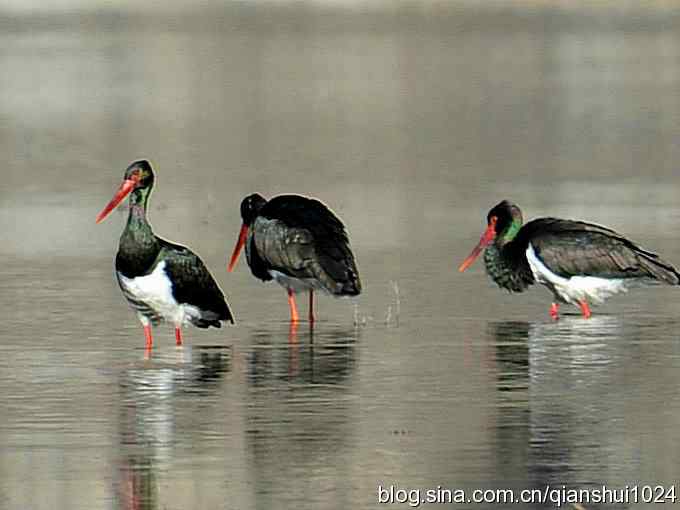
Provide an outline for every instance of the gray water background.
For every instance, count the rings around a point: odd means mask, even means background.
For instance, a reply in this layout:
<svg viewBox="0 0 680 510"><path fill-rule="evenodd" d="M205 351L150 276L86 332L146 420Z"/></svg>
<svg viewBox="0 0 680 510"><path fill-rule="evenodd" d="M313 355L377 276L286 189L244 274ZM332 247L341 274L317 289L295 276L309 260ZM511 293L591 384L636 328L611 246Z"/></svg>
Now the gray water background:
<svg viewBox="0 0 680 510"><path fill-rule="evenodd" d="M240 2L161 5L53 3L22 8L17 1L0 7L0 396L0 509L57 509L377 508L377 484L408 488L581 487L677 483L680 473L680 317L680 292L672 288L639 289L598 308L589 322L570 314L555 324L548 319L549 293L540 287L514 297L494 287L479 263L463 275L455 270L482 233L487 210L504 197L521 204L526 218L551 215L605 223L680 265L678 177L680 110L680 12L673 2L610 2L559 8L543 2L455 3L451 2L337 3ZM117 288L111 267L126 213L124 206L99 226L93 220L115 190L129 161L149 157L158 173L149 215L157 233L190 246L205 260L230 300L239 326L215 330L186 330L186 348L176 351L170 326L158 328L153 359L144 361L142 329ZM329 204L346 223L366 290L356 303L321 296L314 333L303 324L291 334L284 290L253 279L243 260L231 275L225 267L240 225L239 201L254 190L269 196L288 191L312 195Z"/></svg>

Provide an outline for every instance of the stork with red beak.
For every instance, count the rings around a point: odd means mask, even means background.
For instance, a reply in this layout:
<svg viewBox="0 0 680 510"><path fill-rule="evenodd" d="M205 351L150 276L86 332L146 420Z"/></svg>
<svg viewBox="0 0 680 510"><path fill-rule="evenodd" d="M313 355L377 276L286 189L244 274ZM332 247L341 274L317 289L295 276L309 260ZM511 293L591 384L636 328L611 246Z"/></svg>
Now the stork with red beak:
<svg viewBox="0 0 680 510"><path fill-rule="evenodd" d="M141 160L133 163L126 169L122 184L112 199L95 219L97 223L102 222L118 204L129 196L129 213L127 223L121 236L115 263L116 276L121 290L143 325L147 350L152 347L152 327L164 320L174 324L176 345L182 345L182 326L190 323L200 328L221 327L221 322L235 322L223 293L200 258L187 247L172 243L155 235L147 219L147 205L154 183L154 173L148 161Z"/></svg>

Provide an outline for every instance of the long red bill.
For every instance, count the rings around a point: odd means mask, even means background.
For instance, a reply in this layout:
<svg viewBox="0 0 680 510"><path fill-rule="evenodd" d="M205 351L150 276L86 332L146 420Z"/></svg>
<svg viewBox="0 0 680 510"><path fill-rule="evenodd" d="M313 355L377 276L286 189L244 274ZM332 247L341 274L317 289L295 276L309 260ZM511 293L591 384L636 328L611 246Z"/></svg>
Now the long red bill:
<svg viewBox="0 0 680 510"><path fill-rule="evenodd" d="M467 258L461 264L458 269L461 272L465 271L469 266L471 266L482 251L487 246L494 240L496 234L495 232L496 218L492 217L488 225L479 242L475 247Z"/></svg>
<svg viewBox="0 0 680 510"><path fill-rule="evenodd" d="M132 191L137 183L137 181L132 179L125 179L112 199L98 215L97 214L96 221L97 224L104 220L113 209Z"/></svg>
<svg viewBox="0 0 680 510"><path fill-rule="evenodd" d="M243 224L240 230L239 236L230 260L228 267L228 272L232 272L240 254L241 250L245 244L248 234L249 228L247 224Z"/></svg>

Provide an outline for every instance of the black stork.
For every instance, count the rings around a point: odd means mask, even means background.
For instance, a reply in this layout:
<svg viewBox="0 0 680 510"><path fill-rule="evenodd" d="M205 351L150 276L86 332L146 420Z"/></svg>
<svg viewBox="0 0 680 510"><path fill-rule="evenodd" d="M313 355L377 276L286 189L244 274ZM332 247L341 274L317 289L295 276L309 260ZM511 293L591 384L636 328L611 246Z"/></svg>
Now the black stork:
<svg viewBox="0 0 680 510"><path fill-rule="evenodd" d="M128 220L121 236L115 263L117 280L124 295L136 313L144 328L147 350L152 346L152 326L165 320L174 323L177 346L182 344L181 327L189 322L200 328L221 327L221 321L235 322L223 293L200 258L188 248L170 242L155 235L147 219L147 205L154 183L154 173L148 161L142 160L133 163L126 169L123 182L114 196L95 220L99 224L126 196L130 195Z"/></svg>
<svg viewBox="0 0 680 510"><path fill-rule="evenodd" d="M590 304L599 304L612 295L623 292L636 285L658 283L672 285L680 285L680 273L670 264L657 255L642 248L611 229L591 223L553 218L541 218L533 220L524 225L520 207L508 201L502 201L488 212L487 227L478 244L460 266L459 271L465 271L484 248L484 260L487 273L500 287L512 292L522 292L535 282L546 285L555 297L549 312L557 320L560 302L577 305L586 319L591 315Z"/></svg>
<svg viewBox="0 0 680 510"><path fill-rule="evenodd" d="M295 293L309 290L309 323L314 323L314 290L322 290L334 296L355 296L361 293L361 283L344 225L331 210L318 200L296 195L279 195L268 201L257 193L245 197L240 207L243 224L228 266L228 272L232 271L238 259L241 250L245 244L247 262L253 275L264 281L275 280L287 290L290 310L291 323L297 323L299 318L295 301Z"/></svg>

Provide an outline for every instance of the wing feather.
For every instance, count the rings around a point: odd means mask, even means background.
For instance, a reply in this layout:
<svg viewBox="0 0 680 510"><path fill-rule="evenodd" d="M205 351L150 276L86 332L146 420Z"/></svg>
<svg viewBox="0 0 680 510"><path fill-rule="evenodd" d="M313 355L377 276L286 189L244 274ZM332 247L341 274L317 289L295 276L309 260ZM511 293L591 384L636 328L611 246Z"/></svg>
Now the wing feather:
<svg viewBox="0 0 680 510"><path fill-rule="evenodd" d="M219 327L219 320L234 322L234 318L223 293L200 257L184 246L174 244L163 240L163 246L158 257L164 257L166 264L166 271L173 282L173 295L179 304L189 304L199 308L206 322Z"/></svg>
<svg viewBox="0 0 680 510"><path fill-rule="evenodd" d="M276 269L297 278L317 278L331 293L356 295L361 291L361 285L355 261L344 226L331 210L319 201L296 195L281 195L272 199L265 205L256 221L254 239L259 256L267 261Z"/></svg>
<svg viewBox="0 0 680 510"><path fill-rule="evenodd" d="M606 278L647 278L659 280L671 284L679 284L680 275L672 265L664 261L657 255L642 248L611 229L594 224L584 222L551 218L542 218L528 223L523 227L518 235L523 241L530 242L536 253L550 270L563 277L580 276L594 276Z"/></svg>

